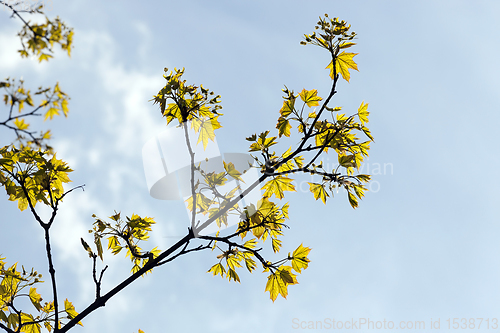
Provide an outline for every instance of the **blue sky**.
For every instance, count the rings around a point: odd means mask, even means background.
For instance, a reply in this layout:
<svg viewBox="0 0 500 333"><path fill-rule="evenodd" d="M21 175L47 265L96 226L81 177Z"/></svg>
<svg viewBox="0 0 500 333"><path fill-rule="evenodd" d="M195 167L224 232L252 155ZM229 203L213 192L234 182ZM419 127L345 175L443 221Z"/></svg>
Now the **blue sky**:
<svg viewBox="0 0 500 333"><path fill-rule="evenodd" d="M214 252L198 253L180 258L138 281L84 321L83 331L134 332L194 331L223 332L295 332L293 322L369 318L373 321L424 321L441 319L441 329L447 329L447 318L497 318L500 308L499 202L497 173L500 163L497 135L500 79L497 1L264 1L241 2L227 1L140 2L124 1L54 1L50 17L58 15L75 29L75 48L70 59L61 54L47 64L17 57L19 22L0 12L0 77L22 77L32 89L57 82L71 97L69 118L44 123L42 128L51 128L58 156L68 161L75 171L72 175L73 185L85 184L85 191L73 192L65 201L53 230L61 297L73 300L78 311L92 300L91 263L78 241L92 225L91 213L106 217L117 211L152 216L158 221L151 242L163 249L185 234L188 223L182 202L155 200L148 195L141 158L142 144L166 127L157 108L147 101L163 86L163 68L185 67L187 81L208 87L222 96L222 128L216 132L221 152L244 152L248 150L247 136L269 129L273 132L281 105L283 84L296 91L315 88L323 98L329 91L328 56L317 47L298 45L304 33L311 33L319 16L325 13L348 21L359 36L353 51L360 71L352 73L350 83L341 82L333 103L354 112L362 101L369 103L370 128L375 138L369 159L363 167L373 172L374 186L355 211L349 206L346 195L341 192L325 206L307 193L295 193L285 197L291 206L290 230L285 233L283 252L291 251L301 243L312 248L310 267L298 277L299 285L289 287L289 297L272 303L264 289L267 275L241 273L241 285L205 273L216 261ZM1 199L3 235L0 251L9 260L46 272L42 234L28 212L18 212L15 204ZM130 262L108 255L104 289L111 287L128 274ZM10 139L3 133L0 138L4 142Z"/></svg>

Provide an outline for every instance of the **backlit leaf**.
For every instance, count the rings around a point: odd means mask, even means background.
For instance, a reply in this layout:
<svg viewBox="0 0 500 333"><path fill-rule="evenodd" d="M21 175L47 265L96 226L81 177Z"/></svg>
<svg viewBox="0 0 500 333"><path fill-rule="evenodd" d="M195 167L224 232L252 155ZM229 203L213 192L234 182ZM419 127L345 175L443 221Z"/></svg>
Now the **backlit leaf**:
<svg viewBox="0 0 500 333"><path fill-rule="evenodd" d="M349 82L350 76L349 69L358 70L357 65L353 60L353 57L358 53L349 53L343 52L337 56L335 63L335 70L337 74L341 74L344 79ZM330 78L335 79L334 77L333 60L326 68L330 68Z"/></svg>
<svg viewBox="0 0 500 333"><path fill-rule="evenodd" d="M193 120L192 123L194 128L199 134L197 143L198 145L201 141L205 150L208 144L208 140L215 141L215 135L214 131L217 129L222 127L218 121L218 116L207 120Z"/></svg>
<svg viewBox="0 0 500 333"><path fill-rule="evenodd" d="M236 267L242 267L238 260L238 259L233 256L231 256L226 258L227 264L228 265L230 269L235 270Z"/></svg>
<svg viewBox="0 0 500 333"><path fill-rule="evenodd" d="M240 280L238 274L234 271L236 270L230 269L229 270L227 274L227 276L230 282L232 280L239 282L240 284Z"/></svg>
<svg viewBox="0 0 500 333"><path fill-rule="evenodd" d="M297 280L296 279L296 275L291 272L292 268L291 266L281 266L279 270L279 273L281 278L284 282L286 284L298 284Z"/></svg>
<svg viewBox="0 0 500 333"><path fill-rule="evenodd" d="M350 42L346 42L344 43L343 43L339 45L339 49L345 49L353 46L357 44L356 43Z"/></svg>
<svg viewBox="0 0 500 333"><path fill-rule="evenodd" d="M254 238L245 242L243 246L247 248L254 249L257 243L257 242L255 238Z"/></svg>
<svg viewBox="0 0 500 333"><path fill-rule="evenodd" d="M306 104L306 105L310 107L319 105L319 101L323 100L322 99L321 97L317 96L317 91L316 89L310 90L303 89L300 94L299 94L301 98Z"/></svg>
<svg viewBox="0 0 500 333"><path fill-rule="evenodd" d="M358 206L358 201L354 194L352 194L352 193L348 191L348 196L349 202L353 208L357 208Z"/></svg>
<svg viewBox="0 0 500 333"><path fill-rule="evenodd" d="M21 119L17 118L13 121L15 125L19 130L26 130L29 126L29 124L27 123L25 123L24 119Z"/></svg>
<svg viewBox="0 0 500 333"><path fill-rule="evenodd" d="M236 171L234 164L231 162L227 164L225 163L227 162L223 161L224 167L228 175L229 175L233 178L243 182L242 178L240 177L241 175L241 171L240 173L237 169Z"/></svg>
<svg viewBox="0 0 500 333"><path fill-rule="evenodd" d="M45 115L45 119L43 120L46 120L50 118L52 120L54 116L58 116L59 114L59 110L57 108L51 107L50 107L48 111L47 111Z"/></svg>
<svg viewBox="0 0 500 333"><path fill-rule="evenodd" d="M295 98L284 100L282 108L280 109L280 113L282 117L288 117L293 111L294 110Z"/></svg>
<svg viewBox="0 0 500 333"><path fill-rule="evenodd" d="M76 312L74 307L72 303L67 299L64 301L64 305L65 311L70 319L71 319L75 318L78 314L78 312ZM78 326L79 325L83 326L81 322L78 322Z"/></svg>
<svg viewBox="0 0 500 333"><path fill-rule="evenodd" d="M254 260L250 258L245 258L245 264L247 268L250 273L256 268L256 264Z"/></svg>
<svg viewBox="0 0 500 333"><path fill-rule="evenodd" d="M281 240L277 239L278 238L273 238L272 241L272 246L274 253L275 253L279 252L280 248L281 248L282 244Z"/></svg>
<svg viewBox="0 0 500 333"><path fill-rule="evenodd" d="M31 314L27 314L23 312L22 314L21 312L21 322L26 325L22 326L20 331L22 332L29 333L40 333L41 331L41 326L39 323L25 324L26 323L34 322L35 320Z"/></svg>
<svg viewBox="0 0 500 333"><path fill-rule="evenodd" d="M206 272L212 272L214 276L220 274L222 278L223 277L225 272L225 269L221 263L219 263L214 265Z"/></svg>
<svg viewBox="0 0 500 333"><path fill-rule="evenodd" d="M281 294L285 299L287 295L287 289L286 285L279 275L279 273L272 273L268 278L268 282L267 280L265 291L269 291L270 295L270 299L274 302L279 294Z"/></svg>
<svg viewBox="0 0 500 333"><path fill-rule="evenodd" d="M368 105L368 103L365 104L363 101L358 109L358 115L360 120L362 124L363 125L368 122L369 122L368 118L369 112L367 111Z"/></svg>
<svg viewBox="0 0 500 333"><path fill-rule="evenodd" d="M39 303L42 301L42 297L36 292L36 288L30 286L29 297L32 303L39 312L42 308L41 304Z"/></svg>
<svg viewBox="0 0 500 333"><path fill-rule="evenodd" d="M283 135L290 137L290 130L292 127L289 122L289 120L283 117L279 117L278 120L276 127L279 131L279 137L281 137Z"/></svg>
<svg viewBox="0 0 500 333"><path fill-rule="evenodd" d="M318 200L320 197L324 204L326 204L326 198L329 197L329 196L324 187L322 184L312 183L308 183L310 187L310 190L313 194L315 199Z"/></svg>
<svg viewBox="0 0 500 333"><path fill-rule="evenodd" d="M307 257L309 253L312 249L305 247L304 248L302 244L293 252L292 257L292 266L295 271L301 274L301 270L307 268L310 261Z"/></svg>
<svg viewBox="0 0 500 333"><path fill-rule="evenodd" d="M292 179L285 177L279 176L270 180L261 188L265 190L264 196L270 197L274 194L278 199L282 199L284 196L284 191L295 191L295 187L292 183Z"/></svg>

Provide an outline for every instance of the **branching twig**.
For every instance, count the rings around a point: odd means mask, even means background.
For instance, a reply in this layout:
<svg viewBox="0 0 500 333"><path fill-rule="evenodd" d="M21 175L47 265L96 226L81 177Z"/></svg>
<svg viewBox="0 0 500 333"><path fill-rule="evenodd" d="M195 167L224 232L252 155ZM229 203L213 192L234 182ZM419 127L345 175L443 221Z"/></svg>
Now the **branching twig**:
<svg viewBox="0 0 500 333"><path fill-rule="evenodd" d="M96 286L96 300L100 298L101 284L102 278L104 273L108 267L107 265L101 270L100 274L99 279L97 279L96 270L96 263L97 255L94 254L92 258L93 258L93 279Z"/></svg>
<svg viewBox="0 0 500 333"><path fill-rule="evenodd" d="M157 257L148 261L143 267L123 281L109 292L97 299L60 329L57 331L61 333L66 332L91 313L100 307L105 306L106 302L111 298L130 284L153 268L157 266L157 264L166 258L178 249L195 237L192 229L189 229L187 235Z"/></svg>
<svg viewBox="0 0 500 333"><path fill-rule="evenodd" d="M199 236L200 239L204 239L214 241L219 241L227 244L233 247L236 247L252 252L255 257L260 261L264 268L265 267L270 267L266 260L257 252L263 249L261 248L257 249L253 249L246 247L243 245L233 242L228 239L224 237L204 236Z"/></svg>
<svg viewBox="0 0 500 333"><path fill-rule="evenodd" d="M160 266L167 263L172 261L178 257L185 254L192 252L199 251L212 248L211 247L211 243L213 242L210 242L206 245L199 245L198 247L187 250L186 249L189 243L190 242L188 242L181 251L176 254L173 256L163 261L158 263L157 266Z"/></svg>
<svg viewBox="0 0 500 333"><path fill-rule="evenodd" d="M53 264L51 251L49 230L50 226L51 225L46 225L44 228L45 232L46 248L46 252L48 260L49 267L49 271L51 278L52 288L54 301L55 315L55 321L56 325L55 328L55 332L57 332L58 315L58 298L56 281L55 274L55 269Z"/></svg>
<svg viewBox="0 0 500 333"><path fill-rule="evenodd" d="M32 31L34 35L44 39L50 44L50 40L48 39L46 35L42 35L38 33L32 28L28 22L24 20L24 18L19 14L22 12L26 12L31 14L37 12L33 10L29 11L19 11L14 8L14 6L9 4L4 1L0 1L0 3L11 9L13 13L12 14L12 18L14 15L16 16L22 21L24 25L30 29L30 31ZM52 49L47 44L47 50L48 48L49 52L53 53Z"/></svg>

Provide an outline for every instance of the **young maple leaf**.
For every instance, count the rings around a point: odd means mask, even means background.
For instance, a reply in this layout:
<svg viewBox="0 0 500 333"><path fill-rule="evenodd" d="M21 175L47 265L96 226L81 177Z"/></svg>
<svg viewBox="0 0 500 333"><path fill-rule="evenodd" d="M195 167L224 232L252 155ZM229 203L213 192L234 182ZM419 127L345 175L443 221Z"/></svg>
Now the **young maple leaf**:
<svg viewBox="0 0 500 333"><path fill-rule="evenodd" d="M335 80L334 73L340 73L345 80L349 82L350 76L349 69L353 69L358 71L357 64L353 61L353 57L359 53L349 53L343 52L337 56L335 64L335 72L333 66L333 61L325 68L330 69L330 77Z"/></svg>

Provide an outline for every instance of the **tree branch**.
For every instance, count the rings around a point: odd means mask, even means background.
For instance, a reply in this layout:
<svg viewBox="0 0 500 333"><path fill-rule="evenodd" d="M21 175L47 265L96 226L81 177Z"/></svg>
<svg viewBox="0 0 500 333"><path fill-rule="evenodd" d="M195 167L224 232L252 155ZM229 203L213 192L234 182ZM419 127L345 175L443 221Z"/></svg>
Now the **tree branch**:
<svg viewBox="0 0 500 333"><path fill-rule="evenodd" d="M45 234L46 248L46 252L48 260L49 267L49 271L51 278L53 296L54 300L55 314L55 325L54 332L58 332L58 301L57 288L55 276L55 269L53 264L51 250L50 241L50 237L49 233L50 225L45 225L44 228Z"/></svg>
<svg viewBox="0 0 500 333"><path fill-rule="evenodd" d="M36 12L32 10L30 11L17 11L14 7L13 5L10 5L4 1L0 1L0 3L4 5L12 10L12 16L16 16L22 21L25 26L29 28L31 32L33 32L34 35L44 39L50 44L50 40L44 35L39 34L31 27L29 23L25 21L23 17L18 13L23 12L27 12L31 14L35 13ZM47 45L47 49L52 53L52 49L48 46ZM41 12L38 13L42 14Z"/></svg>
<svg viewBox="0 0 500 333"><path fill-rule="evenodd" d="M151 259L140 269L121 283L104 295L97 299L60 329L57 331L61 333L66 332L91 313L100 307L105 306L106 302L115 295L143 275L153 268L157 266L157 264L166 258L171 254L195 237L191 228L189 229L188 234L171 247L160 254L157 258Z"/></svg>
<svg viewBox="0 0 500 333"><path fill-rule="evenodd" d="M14 333L16 332L12 330L6 326L4 324L0 323L0 328L1 328L5 331L9 333Z"/></svg>
<svg viewBox="0 0 500 333"><path fill-rule="evenodd" d="M178 257L185 254L192 252L199 251L211 248L211 242L208 244L204 246L200 245L198 247L187 250L186 249L189 243L189 241L180 252L179 252L175 255L163 261L158 263L157 266L160 266L167 263L172 261Z"/></svg>
<svg viewBox="0 0 500 333"><path fill-rule="evenodd" d="M192 149L189 138L187 125L187 121L183 119L184 121L182 125L184 129L186 143L190 156L190 160L191 186L191 193L193 201L192 204L191 228L194 228L197 209L197 204L196 199L197 199L195 191L194 176L194 162L195 154Z"/></svg>
<svg viewBox="0 0 500 333"><path fill-rule="evenodd" d="M92 258L93 258L93 279L95 283L96 287L96 300L100 298L101 284L102 278L105 271L108 267L107 264L103 270L102 268L99 279L97 279L96 270L96 263L97 255L94 254Z"/></svg>

